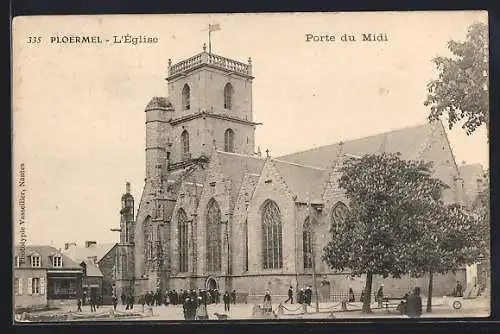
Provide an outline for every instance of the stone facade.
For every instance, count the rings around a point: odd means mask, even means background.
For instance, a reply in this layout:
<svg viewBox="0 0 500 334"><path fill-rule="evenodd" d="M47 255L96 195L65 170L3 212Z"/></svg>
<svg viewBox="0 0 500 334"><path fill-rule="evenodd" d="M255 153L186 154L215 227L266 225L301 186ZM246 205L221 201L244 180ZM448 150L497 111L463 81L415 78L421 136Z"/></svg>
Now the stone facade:
<svg viewBox="0 0 500 334"><path fill-rule="evenodd" d="M14 251L13 295L15 308L42 308L47 306L62 305L76 305L77 298L81 295L83 269L77 264L59 250L50 246L30 246L24 246L24 251L20 246L16 246Z"/></svg>
<svg viewBox="0 0 500 334"><path fill-rule="evenodd" d="M297 289L312 284L312 268L304 268L303 227L307 218L312 219L312 241L317 285L323 299L331 298L339 293L346 293L350 287L359 292L364 285L364 277L352 278L346 273L336 273L320 260L322 250L332 236L330 230L333 210L341 203L348 206L348 202L338 185L339 167L348 156L385 152L402 152L402 158L433 161L435 174L450 186L444 197L447 202L462 202L462 185L457 167L442 125L438 123L422 125L276 158L256 154L254 145L256 124L252 115L251 64L244 64L204 52L185 61L169 66L168 86L170 98L154 97L146 107L146 178L136 217L125 218L123 212L131 212L126 204L122 209L121 229L134 228L132 240L121 239L119 251L126 255L128 272L123 268L116 281L116 286L123 290L130 284L136 296L150 290L188 289L214 286L220 290L235 290L248 301L259 300L267 289L272 295L285 297L289 286ZM270 200L278 206L281 227L280 250L283 264L275 269L264 269L263 208ZM187 215L187 270L180 271L180 257L179 211ZM220 248L220 270L209 272L207 262L209 258L207 240L216 240ZM208 204L215 202L220 212L218 232L208 232L207 223ZM437 294L447 291L454 278L436 276L434 287ZM234 152L224 152L227 139L224 134L229 127L234 131ZM387 285L397 294L412 281L403 279ZM231 108L225 108L226 99L225 88L229 83L232 87ZM185 155L186 144L182 136L183 131L189 132L189 156ZM186 100L182 89L189 85L189 109L185 108ZM374 277L376 283L382 282Z"/></svg>
<svg viewBox="0 0 500 334"><path fill-rule="evenodd" d="M46 269L38 268L14 268L14 275L13 285L14 289L14 302L15 308L24 307L45 307L47 304L47 274ZM33 293L31 286L33 278L38 278L40 283L40 288L38 293Z"/></svg>

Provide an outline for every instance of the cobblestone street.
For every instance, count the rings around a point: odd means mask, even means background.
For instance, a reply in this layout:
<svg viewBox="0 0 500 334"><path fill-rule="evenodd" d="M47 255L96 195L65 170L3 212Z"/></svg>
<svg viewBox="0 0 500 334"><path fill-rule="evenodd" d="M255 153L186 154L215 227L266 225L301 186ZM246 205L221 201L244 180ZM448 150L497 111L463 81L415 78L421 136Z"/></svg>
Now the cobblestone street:
<svg viewBox="0 0 500 334"><path fill-rule="evenodd" d="M378 309L374 303L372 306L373 313L369 315L361 313L361 303L350 303L348 307L349 312L342 312L336 307L338 303L320 303L320 313L315 313L314 309L310 309L307 315L301 314L301 308L299 304L285 304L286 308L284 314L279 317L282 319L331 319L329 310L335 309L334 316L337 319L373 318L402 318L393 308L389 314L386 309ZM442 298L433 299L433 311L429 314L425 312L426 299L423 299L424 311L423 318L448 317L485 317L489 316L489 310L490 300L487 298L469 299L460 299L462 307L456 311L450 304L456 299L448 299L445 305ZM229 312L224 312L224 304L213 304L207 306L210 321L211 320L217 320L215 313L228 314L228 320L252 320L252 309L254 305L250 304L232 304ZM121 320L144 321L160 321L171 320L175 321L184 320L182 306L176 305L153 307L153 317L144 312L144 317L131 319L124 318ZM95 313L91 313L89 307L83 307L83 312L78 314L100 314L109 312L112 308L111 306L101 306ZM56 311L49 311L55 313L66 312L70 311L74 312L76 309L67 307ZM132 313L142 312L142 305L135 305ZM131 312L124 310L124 306L118 305L117 312ZM279 305L274 303L273 309L277 310Z"/></svg>

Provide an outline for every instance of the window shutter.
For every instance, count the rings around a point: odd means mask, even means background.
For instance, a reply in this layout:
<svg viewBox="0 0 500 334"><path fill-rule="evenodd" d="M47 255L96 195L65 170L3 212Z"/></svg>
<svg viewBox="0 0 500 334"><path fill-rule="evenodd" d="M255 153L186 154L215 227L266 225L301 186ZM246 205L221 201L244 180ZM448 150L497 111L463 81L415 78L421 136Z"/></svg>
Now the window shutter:
<svg viewBox="0 0 500 334"><path fill-rule="evenodd" d="M19 278L18 279L18 294L21 295L23 294L23 278L21 277Z"/></svg>
<svg viewBox="0 0 500 334"><path fill-rule="evenodd" d="M30 277L28 277L28 294L31 295L32 295L32 283L33 279Z"/></svg>
<svg viewBox="0 0 500 334"><path fill-rule="evenodd" d="M45 279L44 277L40 277L39 282L40 287L39 289L39 293L42 295L46 294L45 293Z"/></svg>

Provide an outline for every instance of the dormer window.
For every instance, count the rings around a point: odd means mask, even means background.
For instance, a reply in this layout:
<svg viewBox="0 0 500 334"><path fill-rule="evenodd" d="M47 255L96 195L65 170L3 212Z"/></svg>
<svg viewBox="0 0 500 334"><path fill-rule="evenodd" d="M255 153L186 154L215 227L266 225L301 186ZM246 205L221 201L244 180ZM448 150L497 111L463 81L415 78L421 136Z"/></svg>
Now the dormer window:
<svg viewBox="0 0 500 334"><path fill-rule="evenodd" d="M32 255L31 258L31 263L32 267L37 267L37 268L41 267L41 259L39 255Z"/></svg>
<svg viewBox="0 0 500 334"><path fill-rule="evenodd" d="M62 266L62 256L58 255L57 255L53 257L53 266L57 268L63 267Z"/></svg>

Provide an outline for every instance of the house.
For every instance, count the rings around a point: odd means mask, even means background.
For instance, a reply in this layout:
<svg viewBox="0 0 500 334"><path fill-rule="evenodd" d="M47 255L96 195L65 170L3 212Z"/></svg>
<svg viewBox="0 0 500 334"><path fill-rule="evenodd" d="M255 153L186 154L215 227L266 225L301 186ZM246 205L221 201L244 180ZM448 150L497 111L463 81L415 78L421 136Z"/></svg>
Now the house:
<svg viewBox="0 0 500 334"><path fill-rule="evenodd" d="M59 250L50 246L16 246L14 253L14 275L13 279L14 295L14 302L15 308L56 306L64 304L75 304L82 291L82 277L83 271L79 264L73 261Z"/></svg>
<svg viewBox="0 0 500 334"><path fill-rule="evenodd" d="M85 241L84 246L79 246L75 243L66 243L64 249L64 254L80 265L84 273L82 283L83 293L90 297L93 293L97 296L101 296L109 302L114 292L116 273L117 250L116 243L109 243L99 244L94 241Z"/></svg>

